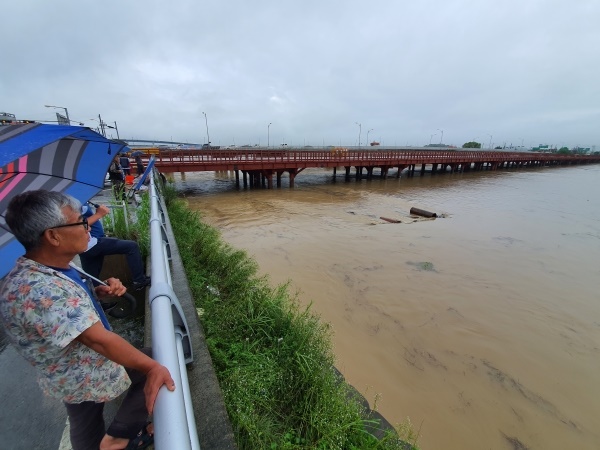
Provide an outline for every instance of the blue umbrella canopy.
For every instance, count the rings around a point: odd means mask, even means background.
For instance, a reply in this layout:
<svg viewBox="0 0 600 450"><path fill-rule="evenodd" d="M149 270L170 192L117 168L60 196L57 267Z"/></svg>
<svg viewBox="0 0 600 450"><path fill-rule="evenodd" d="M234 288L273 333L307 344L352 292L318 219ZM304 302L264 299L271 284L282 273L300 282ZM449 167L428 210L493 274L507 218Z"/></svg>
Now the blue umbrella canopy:
<svg viewBox="0 0 600 450"><path fill-rule="evenodd" d="M85 127L37 124L20 124L0 127L0 277L4 276L13 266L16 259L24 253L24 249L16 240L8 228L4 219L5 213L10 200L16 195L25 191L41 189L63 192L85 202L98 193L104 186L105 175L114 156L125 148L125 143L112 141Z"/></svg>

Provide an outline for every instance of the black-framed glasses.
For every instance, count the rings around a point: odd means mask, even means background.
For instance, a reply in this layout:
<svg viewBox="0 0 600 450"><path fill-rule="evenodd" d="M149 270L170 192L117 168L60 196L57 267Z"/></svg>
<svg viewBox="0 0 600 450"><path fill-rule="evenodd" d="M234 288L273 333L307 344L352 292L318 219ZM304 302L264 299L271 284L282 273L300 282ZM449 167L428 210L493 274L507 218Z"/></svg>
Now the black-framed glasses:
<svg viewBox="0 0 600 450"><path fill-rule="evenodd" d="M60 225L48 228L48 229L52 229L66 227L82 225L86 231L89 229L89 226L87 217L83 217L81 222L72 223L68 224Z"/></svg>

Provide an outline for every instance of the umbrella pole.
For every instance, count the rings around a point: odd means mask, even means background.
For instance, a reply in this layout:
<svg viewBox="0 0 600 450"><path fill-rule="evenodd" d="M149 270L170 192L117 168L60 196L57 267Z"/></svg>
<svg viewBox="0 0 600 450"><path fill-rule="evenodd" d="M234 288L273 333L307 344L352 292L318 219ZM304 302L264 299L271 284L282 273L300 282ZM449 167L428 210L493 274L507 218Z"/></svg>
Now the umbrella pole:
<svg viewBox="0 0 600 450"><path fill-rule="evenodd" d="M108 284L101 280L91 275L86 272L81 268L72 262L68 264L79 273L104 286L108 286ZM122 297L126 299L130 302L131 308L131 314L134 314L135 310L137 306L137 302L135 298L132 294L126 293ZM121 318L123 317L118 317Z"/></svg>

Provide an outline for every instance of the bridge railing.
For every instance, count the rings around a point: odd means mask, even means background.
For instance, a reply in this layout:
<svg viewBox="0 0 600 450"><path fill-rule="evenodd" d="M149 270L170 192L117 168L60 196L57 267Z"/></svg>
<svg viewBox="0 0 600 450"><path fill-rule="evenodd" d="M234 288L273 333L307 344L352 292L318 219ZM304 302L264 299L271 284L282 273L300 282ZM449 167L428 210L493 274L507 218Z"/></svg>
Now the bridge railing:
<svg viewBox="0 0 600 450"><path fill-rule="evenodd" d="M548 154L539 153L491 151L437 150L353 150L328 149L316 150L259 150L255 149L239 150L203 150L173 149L166 151L161 151L157 156L157 163L177 162L202 164L218 161L237 161L241 162L262 161L296 162L301 161L407 161L412 160L429 161L530 161L595 159L589 156Z"/></svg>
<svg viewBox="0 0 600 450"><path fill-rule="evenodd" d="M154 412L154 424L155 428L154 445L156 450L200 450L186 368L186 364L193 361L192 348L187 323L179 301L172 287L171 275L169 261L171 256L169 243L166 231L166 213L163 208L160 195L155 184L155 175L150 180L150 205L151 209L150 226L151 250L151 274L152 282L149 295L152 321L152 338L153 358L168 368L177 388L171 393L164 385L160 390L156 400Z"/></svg>

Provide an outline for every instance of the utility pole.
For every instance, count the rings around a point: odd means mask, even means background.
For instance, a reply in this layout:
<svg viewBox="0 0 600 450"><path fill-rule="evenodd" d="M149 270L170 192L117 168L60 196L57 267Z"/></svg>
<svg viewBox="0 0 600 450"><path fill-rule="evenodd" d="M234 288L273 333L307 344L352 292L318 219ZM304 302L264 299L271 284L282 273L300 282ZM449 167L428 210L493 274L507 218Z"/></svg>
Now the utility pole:
<svg viewBox="0 0 600 450"><path fill-rule="evenodd" d="M358 145L359 149L361 145L361 131L362 125L360 124L361 123L355 122L359 127Z"/></svg>
<svg viewBox="0 0 600 450"><path fill-rule="evenodd" d="M120 139L118 130L116 121L114 121L115 128L117 135L117 139Z"/></svg>
<svg viewBox="0 0 600 450"><path fill-rule="evenodd" d="M99 116L99 121L100 125L101 133L104 137L106 137L105 126L105 125L101 118L101 116L99 113L98 118Z"/></svg>

